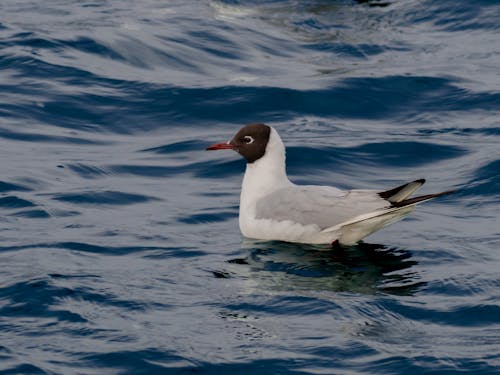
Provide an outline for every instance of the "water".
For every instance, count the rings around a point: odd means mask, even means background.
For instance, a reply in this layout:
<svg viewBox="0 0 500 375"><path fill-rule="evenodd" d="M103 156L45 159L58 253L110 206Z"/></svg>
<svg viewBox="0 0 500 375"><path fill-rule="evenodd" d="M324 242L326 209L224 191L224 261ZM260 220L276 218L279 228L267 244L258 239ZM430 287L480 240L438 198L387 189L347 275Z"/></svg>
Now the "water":
<svg viewBox="0 0 500 375"><path fill-rule="evenodd" d="M0 5L0 374L145 374L164 373L290 374L493 373L500 373L500 177L500 52L499 1L238 1L55 1L3 0ZM239 233L237 221L239 190L245 163L232 152L206 153L206 145L228 139L242 124L261 121L277 127L288 148L288 172L297 183L333 184L342 188L388 188L424 176L428 181L422 194L457 188L459 193L423 205L407 219L373 235L358 246L332 252L321 247L245 240Z"/></svg>

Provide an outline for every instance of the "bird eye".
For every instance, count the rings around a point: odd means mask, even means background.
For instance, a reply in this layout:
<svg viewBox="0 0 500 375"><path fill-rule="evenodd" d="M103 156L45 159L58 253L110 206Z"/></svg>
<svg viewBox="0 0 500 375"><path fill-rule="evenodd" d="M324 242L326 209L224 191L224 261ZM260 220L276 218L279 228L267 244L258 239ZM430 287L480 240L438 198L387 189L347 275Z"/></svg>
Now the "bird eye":
<svg viewBox="0 0 500 375"><path fill-rule="evenodd" d="M250 136L244 136L243 140L246 144L250 144L254 142L254 138Z"/></svg>

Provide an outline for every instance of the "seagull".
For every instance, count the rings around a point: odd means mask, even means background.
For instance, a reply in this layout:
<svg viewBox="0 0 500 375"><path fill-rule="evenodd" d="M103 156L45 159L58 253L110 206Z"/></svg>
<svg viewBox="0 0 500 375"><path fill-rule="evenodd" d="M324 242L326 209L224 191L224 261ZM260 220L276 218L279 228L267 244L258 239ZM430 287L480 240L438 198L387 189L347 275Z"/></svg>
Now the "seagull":
<svg viewBox="0 0 500 375"><path fill-rule="evenodd" d="M386 191L370 190L342 190L335 187L311 185L296 185L287 178L285 160L285 147L275 128L264 124L249 124L240 129L232 139L224 143L213 144L206 150L234 150L246 159L246 167L241 190L239 216L239 227L245 237L261 240L274 240L299 243L343 245L354 245L365 237L401 219L411 212L417 204L453 192L448 191L408 198L425 183L425 179L419 179Z"/></svg>

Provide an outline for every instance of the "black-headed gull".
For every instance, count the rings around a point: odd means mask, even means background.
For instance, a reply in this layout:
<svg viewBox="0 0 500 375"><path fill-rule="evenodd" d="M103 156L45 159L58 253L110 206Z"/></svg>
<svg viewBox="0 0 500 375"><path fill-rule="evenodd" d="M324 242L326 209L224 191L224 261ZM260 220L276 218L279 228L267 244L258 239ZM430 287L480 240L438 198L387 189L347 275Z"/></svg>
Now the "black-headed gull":
<svg viewBox="0 0 500 375"><path fill-rule="evenodd" d="M278 240L290 242L318 244L354 244L370 234L402 218L412 211L417 204L451 192L449 191L412 198L407 198L426 182L423 178L386 191L366 190L342 190L329 186L297 185L291 182L286 175L285 158L285 148L280 137L274 128L263 124L251 124L241 128L230 141L211 145L207 150L233 149L246 159L247 164L242 186L240 201L239 222L240 230L245 237L263 240Z"/></svg>

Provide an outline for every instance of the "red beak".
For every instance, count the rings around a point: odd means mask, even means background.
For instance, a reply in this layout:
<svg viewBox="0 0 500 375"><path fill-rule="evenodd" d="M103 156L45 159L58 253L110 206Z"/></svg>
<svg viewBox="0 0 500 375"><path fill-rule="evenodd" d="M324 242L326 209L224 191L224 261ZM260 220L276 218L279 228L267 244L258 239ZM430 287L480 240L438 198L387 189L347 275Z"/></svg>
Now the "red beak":
<svg viewBox="0 0 500 375"><path fill-rule="evenodd" d="M234 149L234 147L232 144L226 143L216 143L218 144L214 144L206 148L206 150L215 150L230 149Z"/></svg>

